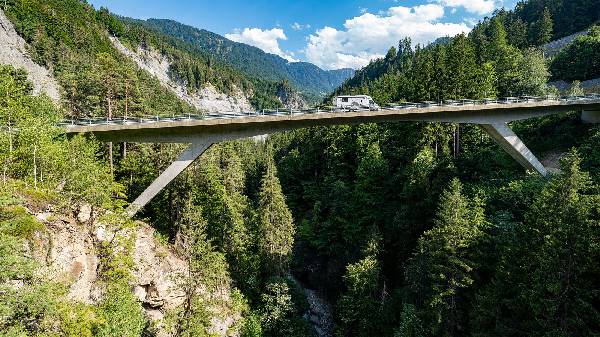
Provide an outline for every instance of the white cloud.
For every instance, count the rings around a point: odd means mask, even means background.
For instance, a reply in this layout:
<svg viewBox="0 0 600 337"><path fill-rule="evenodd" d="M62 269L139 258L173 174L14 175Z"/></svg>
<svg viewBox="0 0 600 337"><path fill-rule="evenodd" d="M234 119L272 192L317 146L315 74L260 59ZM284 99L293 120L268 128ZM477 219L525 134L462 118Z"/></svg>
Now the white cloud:
<svg viewBox="0 0 600 337"><path fill-rule="evenodd" d="M446 23L438 22L444 15L444 8L436 3L412 7L399 6L390 8L385 12L377 15L366 13L345 21L343 31L330 27L325 27L308 36L308 43L304 52L309 61L325 69L334 69L348 67L356 69L366 65L372 59L383 56L391 46L396 46L403 37L410 37L414 43L419 43L423 44L444 36L450 36L469 31L470 27L463 23Z"/></svg>
<svg viewBox="0 0 600 337"><path fill-rule="evenodd" d="M292 29L299 31L306 29L310 29L311 28L310 24L305 24L305 25L294 22L291 26Z"/></svg>
<svg viewBox="0 0 600 337"><path fill-rule="evenodd" d="M273 28L269 30L264 30L257 28L246 28L242 31L236 29L233 33L225 34L225 37L233 41L248 44L259 48L266 52L281 56L291 62L296 62L297 60L293 58L293 53L284 52L279 45L279 40L288 40L282 28Z"/></svg>
<svg viewBox="0 0 600 337"><path fill-rule="evenodd" d="M461 7L465 8L465 10L471 13L482 15L488 14L492 12L498 6L496 6L499 1L495 0L436 0L434 1L445 6L454 8Z"/></svg>

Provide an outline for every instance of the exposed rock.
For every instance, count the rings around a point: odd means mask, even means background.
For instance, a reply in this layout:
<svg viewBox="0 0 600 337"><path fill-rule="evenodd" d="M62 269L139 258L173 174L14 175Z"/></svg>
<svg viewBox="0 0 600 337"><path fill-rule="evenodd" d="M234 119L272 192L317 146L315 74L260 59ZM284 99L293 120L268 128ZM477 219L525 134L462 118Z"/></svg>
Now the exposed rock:
<svg viewBox="0 0 600 337"><path fill-rule="evenodd" d="M192 106L201 111L216 112L247 111L252 111L253 109L247 97L239 90L234 90L234 94L231 96L218 92L212 85L208 85L197 92L189 92L183 83L177 82L172 79L170 75L170 62L167 57L152 49L139 47L137 51L132 51L125 46L115 37L110 38L116 48L123 54L131 59L141 68L157 78L163 86L171 90L181 99Z"/></svg>
<svg viewBox="0 0 600 337"><path fill-rule="evenodd" d="M91 219L92 213L92 209L90 205L88 204L83 204L79 209L78 213L77 218L80 223L86 223Z"/></svg>
<svg viewBox="0 0 600 337"><path fill-rule="evenodd" d="M54 221L46 214L38 214L37 218L46 223L47 231L37 233L35 239L35 248L32 253L37 261L45 261L45 265L38 271L51 279L64 281L70 284L69 298L88 303L95 303L99 296L98 290L95 285L97 277L98 258L87 231L73 220L65 222L60 219Z"/></svg>
<svg viewBox="0 0 600 337"><path fill-rule="evenodd" d="M34 89L34 94L38 95L44 93L57 104L60 102L60 93L59 86L49 70L35 63L31 58L27 51L27 44L23 38L19 36L15 30L13 25L7 18L2 10L0 10L0 64L8 64L18 68L23 68L27 71L29 80L33 83Z"/></svg>
<svg viewBox="0 0 600 337"><path fill-rule="evenodd" d="M542 46L542 51L543 49L545 57L552 57L559 53L563 49L573 42L576 38L580 36L587 35L589 31L585 30L585 31L578 32L573 34L554 41L552 41Z"/></svg>
<svg viewBox="0 0 600 337"><path fill-rule="evenodd" d="M88 206L81 206L77 213L77 218L47 212L35 214L36 218L45 224L47 230L37 232L30 247L32 256L43 265L36 272L52 280L65 282L70 285L68 297L72 299L91 304L95 304L102 299L103 291L102 282L98 282L98 269L100 262L96 243L111 240L115 235L107 225L94 221L94 215ZM165 312L183 303L184 294L177 285L177 276L182 273L187 273L187 266L184 260L178 257L169 247L162 244L155 238L155 230L146 224L140 222L130 235L135 235L135 243L133 253L134 267L132 274L134 279L133 292L143 305L147 317L152 321L154 326L161 327ZM229 336L229 330L240 318L239 313L220 314L228 309L216 307L210 309L213 314L210 331L219 336ZM221 298L225 304L229 302L229 291L211 295ZM170 336L169 331L162 331L159 327L158 336Z"/></svg>
<svg viewBox="0 0 600 337"><path fill-rule="evenodd" d="M304 99L299 95L299 93L288 86L284 85L279 85L277 89L277 95L279 99L286 108L290 109L304 109L308 107L308 105Z"/></svg>
<svg viewBox="0 0 600 337"><path fill-rule="evenodd" d="M333 318L331 305L327 300L316 291L311 289L306 288L305 286L294 277L290 275L289 279L293 282L297 283L302 289L306 297L309 307L308 311L303 317L308 320L316 332L319 337L328 337L332 335L333 329Z"/></svg>
<svg viewBox="0 0 600 337"><path fill-rule="evenodd" d="M184 294L177 286L175 281L179 273L187 273L187 267L186 263L160 244L154 238L154 229L148 226L140 226L136 234L135 248L133 257L135 266L133 273L137 281L138 287L142 287L143 291L138 290L139 295L144 297L138 296L142 302L153 308L160 307L167 309L173 308L183 303L184 298Z"/></svg>
<svg viewBox="0 0 600 337"><path fill-rule="evenodd" d="M553 173L559 173L561 172L560 167L560 160L567 155L567 152L561 151L552 151L550 152L545 154L541 162L547 170Z"/></svg>
<svg viewBox="0 0 600 337"><path fill-rule="evenodd" d="M600 88L600 78L596 79L594 79L580 82L580 85L584 90L589 91L588 89ZM559 90L562 92L564 92L570 89L572 85L573 84L566 81L560 80L561 81L550 82L549 85L554 86Z"/></svg>

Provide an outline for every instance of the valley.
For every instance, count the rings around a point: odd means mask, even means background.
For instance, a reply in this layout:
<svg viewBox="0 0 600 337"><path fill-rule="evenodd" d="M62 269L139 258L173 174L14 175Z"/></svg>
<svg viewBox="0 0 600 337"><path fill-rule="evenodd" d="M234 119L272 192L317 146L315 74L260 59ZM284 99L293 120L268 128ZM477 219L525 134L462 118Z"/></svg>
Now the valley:
<svg viewBox="0 0 600 337"><path fill-rule="evenodd" d="M596 110L600 61L600 2L587 0L529 0L488 12L463 33L417 44L407 35L361 67L326 71L308 62L290 62L277 55L171 19L132 18L80 0L8 0L0 4L0 300L0 336L178 337L183 336L262 337L397 337L594 336L600 333L600 208L600 126L589 122ZM521 165L481 124L515 105L520 118L505 117L501 123L534 154L544 172ZM387 14L369 9L335 28L351 53L352 27L368 19L383 20ZM368 95L380 109L334 109L333 98L344 95ZM418 7L390 7L411 14L426 10L445 10L446 15L466 15L467 7L455 8L444 2L420 2ZM178 171L142 205L133 202L165 171ZM303 22L295 20L297 30L287 35L317 38L327 31ZM372 50L379 40L364 32L365 50ZM281 3L281 17L300 8ZM216 129L234 135L214 141ZM462 110L472 118L456 118Z"/></svg>

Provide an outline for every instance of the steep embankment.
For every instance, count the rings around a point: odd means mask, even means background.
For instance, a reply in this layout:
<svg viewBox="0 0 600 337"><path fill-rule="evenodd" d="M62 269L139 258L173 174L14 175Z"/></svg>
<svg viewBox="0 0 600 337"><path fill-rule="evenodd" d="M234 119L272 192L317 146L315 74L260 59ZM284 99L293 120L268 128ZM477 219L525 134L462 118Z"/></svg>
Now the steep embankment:
<svg viewBox="0 0 600 337"><path fill-rule="evenodd" d="M541 49L543 50L546 57L553 57L565 48L574 41L577 37L587 35L589 31L585 30L585 31L578 32L568 36L550 42L542 46Z"/></svg>
<svg viewBox="0 0 600 337"><path fill-rule="evenodd" d="M56 213L50 210L36 211L29 207L28 212L44 225L44 229L36 232L28 247L32 256L42 264L37 271L43 277L68 284L68 297L74 300L90 304L96 304L103 299L105 289L101 279L100 272L102 261L102 246L110 244L115 238L114 226L99 219L99 213L93 210L87 205L83 205L70 214ZM158 327L159 335L170 335L162 327L166 313L181 305L185 299L185 294L178 279L189 271L186 262L176 254L173 248L159 242L154 229L142 222L138 222L136 227L117 234L134 240L132 253L133 263L132 275L133 279L132 289L135 295L142 304L146 315L153 325ZM239 314L231 313L226 316L220 314L226 311L231 300L226 294L230 293L226 289L219 295L223 301L223 307L214 307L210 320L211 326L210 330L219 336L228 336L227 331L240 318Z"/></svg>
<svg viewBox="0 0 600 337"><path fill-rule="evenodd" d="M168 57L149 47L144 48L140 47L135 51L130 50L125 46L115 37L111 37L111 41L118 50L137 64L141 68L157 78L163 86L170 89L181 99L201 111L217 112L232 111L248 111L253 109L248 99L241 90L236 90L232 96L227 95L219 92L209 83L201 89L194 92L190 92L182 81L173 81L170 70L171 62Z"/></svg>
<svg viewBox="0 0 600 337"><path fill-rule="evenodd" d="M34 84L34 94L39 94L44 93L56 103L60 102L60 91L59 86L49 70L33 62L28 52L28 47L25 41L15 30L13 25L7 18L2 10L0 10L0 64L8 64L18 68L24 68L28 74L28 79Z"/></svg>

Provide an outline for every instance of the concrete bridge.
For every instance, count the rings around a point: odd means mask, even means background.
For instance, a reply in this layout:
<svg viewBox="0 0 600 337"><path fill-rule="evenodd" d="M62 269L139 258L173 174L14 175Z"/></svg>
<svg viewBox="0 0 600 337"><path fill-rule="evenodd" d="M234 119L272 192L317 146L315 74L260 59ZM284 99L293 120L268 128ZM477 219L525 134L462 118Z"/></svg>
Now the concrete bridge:
<svg viewBox="0 0 600 337"><path fill-rule="evenodd" d="M309 127L349 124L392 122L439 122L477 124L499 145L526 169L547 175L547 171L535 156L509 127L508 122L573 111L582 111L583 122L600 123L600 95L594 94L582 97L554 98L539 98L529 97L479 101L464 100L439 103L406 103L388 106L377 111L362 110L354 111L345 111L310 109L301 111L289 110L273 110L257 112L237 112L214 114L118 119L111 120L99 119L94 120L88 119L67 121L63 122L67 134L83 133L92 134L99 140L109 142L168 143L186 143L190 145L130 206L127 212L131 217L141 209L168 184L213 144L219 142Z"/></svg>

